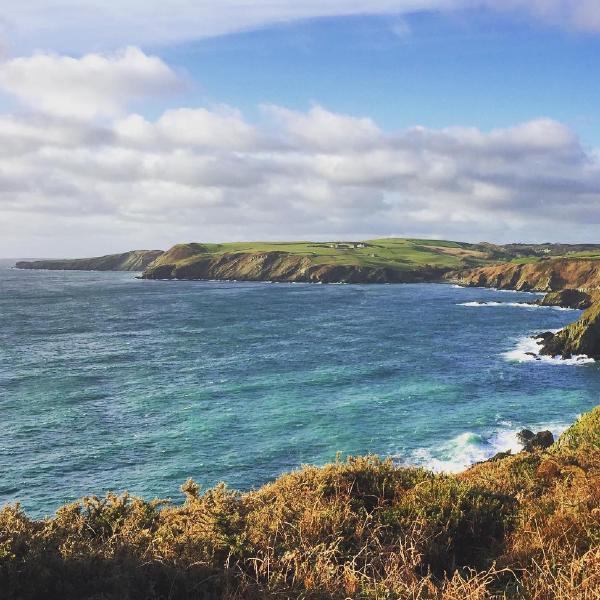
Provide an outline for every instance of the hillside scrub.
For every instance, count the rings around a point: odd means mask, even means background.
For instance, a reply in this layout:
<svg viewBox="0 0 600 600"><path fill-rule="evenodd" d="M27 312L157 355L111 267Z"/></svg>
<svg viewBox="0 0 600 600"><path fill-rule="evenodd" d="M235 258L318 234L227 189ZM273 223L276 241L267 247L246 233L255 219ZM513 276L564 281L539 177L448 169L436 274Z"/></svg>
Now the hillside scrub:
<svg viewBox="0 0 600 600"><path fill-rule="evenodd" d="M8 600L51 599L285 599L423 599L450 600L512 598L537 600L600 599L600 426L597 408L568 430L549 451L523 452L497 461L478 464L456 476L434 474L422 469L400 467L374 456L352 457L321 467L305 466L253 491L241 494L221 484L204 492L191 480L184 484L185 502L178 507L162 501L147 501L124 494L85 498L58 510L54 517L40 521L30 520L17 505L0 510L0 597Z"/></svg>

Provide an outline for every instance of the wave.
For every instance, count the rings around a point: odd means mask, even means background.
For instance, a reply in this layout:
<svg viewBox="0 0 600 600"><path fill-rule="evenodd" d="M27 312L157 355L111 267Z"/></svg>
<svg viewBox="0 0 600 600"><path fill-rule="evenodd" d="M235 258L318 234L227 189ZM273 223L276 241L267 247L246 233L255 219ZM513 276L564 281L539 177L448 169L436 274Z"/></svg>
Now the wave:
<svg viewBox="0 0 600 600"><path fill-rule="evenodd" d="M469 302L459 303L458 306L473 307L515 307L533 309L550 309L564 311L568 311L577 310L577 309L555 306L548 306L528 303L526 302L509 302L487 301L471 301Z"/></svg>
<svg viewBox="0 0 600 600"><path fill-rule="evenodd" d="M488 288L496 292L506 293L510 293L527 294L538 296L544 296L547 294L544 292L533 291L521 290L505 289L493 288Z"/></svg>
<svg viewBox="0 0 600 600"><path fill-rule="evenodd" d="M541 341L529 336L518 339L517 347L502 354L505 359L511 362L541 362L545 364L562 365L581 365L595 362L593 359L585 355L576 355L568 359L549 356L539 355L541 345ZM552 332L556 332L560 330L552 330Z"/></svg>
<svg viewBox="0 0 600 600"><path fill-rule="evenodd" d="M440 445L435 452L430 449L418 449L411 453L409 460L405 464L415 464L437 472L449 472L454 473L462 471L472 465L489 459L499 452L504 452L509 450L513 453L521 452L522 446L518 441L517 434L525 427L508 427L499 429L486 436L468 431L457 436ZM568 428L569 424L559 423L550 423L534 426L533 431L550 430L557 439L560 434Z"/></svg>

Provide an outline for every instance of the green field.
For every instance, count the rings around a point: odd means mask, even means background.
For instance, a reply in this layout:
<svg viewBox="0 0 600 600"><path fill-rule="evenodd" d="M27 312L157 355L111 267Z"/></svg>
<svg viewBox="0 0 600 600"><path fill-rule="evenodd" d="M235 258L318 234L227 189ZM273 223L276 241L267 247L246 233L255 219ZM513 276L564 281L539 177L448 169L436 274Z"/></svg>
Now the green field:
<svg viewBox="0 0 600 600"><path fill-rule="evenodd" d="M217 244L179 244L166 253L171 261L175 256L178 264L190 263L202 256L210 255L214 257L228 253L254 253L278 251L294 255L309 256L314 264L350 265L376 267L390 267L401 270L413 270L427 265L449 269L486 264L492 261L510 260L510 256L502 252L499 248L484 244L473 244L441 240L393 238L384 238L362 241L314 242L303 241L293 242L241 242Z"/></svg>

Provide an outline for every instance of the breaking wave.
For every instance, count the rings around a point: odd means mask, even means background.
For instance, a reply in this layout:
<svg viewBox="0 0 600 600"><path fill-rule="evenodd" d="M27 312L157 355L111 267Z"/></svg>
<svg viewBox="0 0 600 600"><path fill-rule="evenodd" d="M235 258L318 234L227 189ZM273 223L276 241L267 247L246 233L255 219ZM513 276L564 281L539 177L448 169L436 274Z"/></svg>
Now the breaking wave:
<svg viewBox="0 0 600 600"><path fill-rule="evenodd" d="M441 444L436 450L426 449L419 449L412 452L407 463L414 464L439 472L459 472L478 462L487 460L499 452L509 451L516 453L523 449L517 438L518 432L522 430L524 426L516 428L507 422L506 427L502 427L486 436L472 432L465 432ZM532 428L536 431L550 430L556 438L570 425L561 423L540 424Z"/></svg>
<svg viewBox="0 0 600 600"><path fill-rule="evenodd" d="M540 350L541 342L532 337L528 336L519 339L515 348L502 354L507 361L516 362L540 362L545 364L560 365L581 365L595 362L593 359L585 355L576 355L568 359L564 359L559 357L544 356L539 354Z"/></svg>
<svg viewBox="0 0 600 600"><path fill-rule="evenodd" d="M548 306L535 304L524 302L509 302L487 301L471 301L469 302L459 303L458 306L473 307L515 307L531 309L550 309L563 311L567 311L578 310L576 309L555 306Z"/></svg>

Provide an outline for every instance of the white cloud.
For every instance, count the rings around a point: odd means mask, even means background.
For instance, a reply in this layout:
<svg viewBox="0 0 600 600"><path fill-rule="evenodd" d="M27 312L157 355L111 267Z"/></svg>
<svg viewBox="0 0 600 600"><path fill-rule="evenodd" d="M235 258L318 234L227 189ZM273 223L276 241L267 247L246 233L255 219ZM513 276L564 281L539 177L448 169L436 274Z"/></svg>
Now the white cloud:
<svg viewBox="0 0 600 600"><path fill-rule="evenodd" d="M346 16L364 14L401 16L421 11L450 11L474 9L483 7L495 11L512 11L556 25L596 32L600 31L600 3L596 0L302 0L180 0L175 3L156 0L110 0L100 3L95 0L23 0L19 2L6 2L0 9L0 38L6 38L19 52L28 52L34 49L51 49L63 51L88 51L91 47L105 50L129 44L166 44L225 34L282 23L319 17Z"/></svg>
<svg viewBox="0 0 600 600"><path fill-rule="evenodd" d="M487 133L474 128L433 129L417 127L397 132L384 132L371 119L333 113L317 105L303 113L273 106L266 108L264 123L250 126L239 112L229 107L177 109L150 121L134 114L98 125L48 116L0 116L0 255L47 255L100 253L133 247L164 247L181 240L206 240L359 237L382 235L435 235L460 239L507 241L556 239L576 241L591 239L600 220L600 159L582 147L576 135L566 125L544 118Z"/></svg>
<svg viewBox="0 0 600 600"><path fill-rule="evenodd" d="M124 142L134 144L166 144L172 147L184 146L214 148L244 149L258 142L259 134L255 128L245 122L239 111L227 106L221 106L213 110L202 108L184 108L166 111L154 124L139 115L130 115L115 124L115 130Z"/></svg>
<svg viewBox="0 0 600 600"><path fill-rule="evenodd" d="M104 117L118 115L129 102L152 95L169 93L180 86L179 78L161 59L147 55L137 48L130 47L122 52L109 56L97 54L88 54L80 58L37 53L30 57L17 58L0 63L0 87L38 111L62 117L88 119L99 116Z"/></svg>
<svg viewBox="0 0 600 600"><path fill-rule="evenodd" d="M307 114L302 114L280 107L265 104L262 111L277 121L278 125L286 131L290 142L318 149L338 148L342 144L354 148L367 147L381 139L381 131L370 118L359 118L346 115L336 114L326 110L319 106L313 106Z"/></svg>

